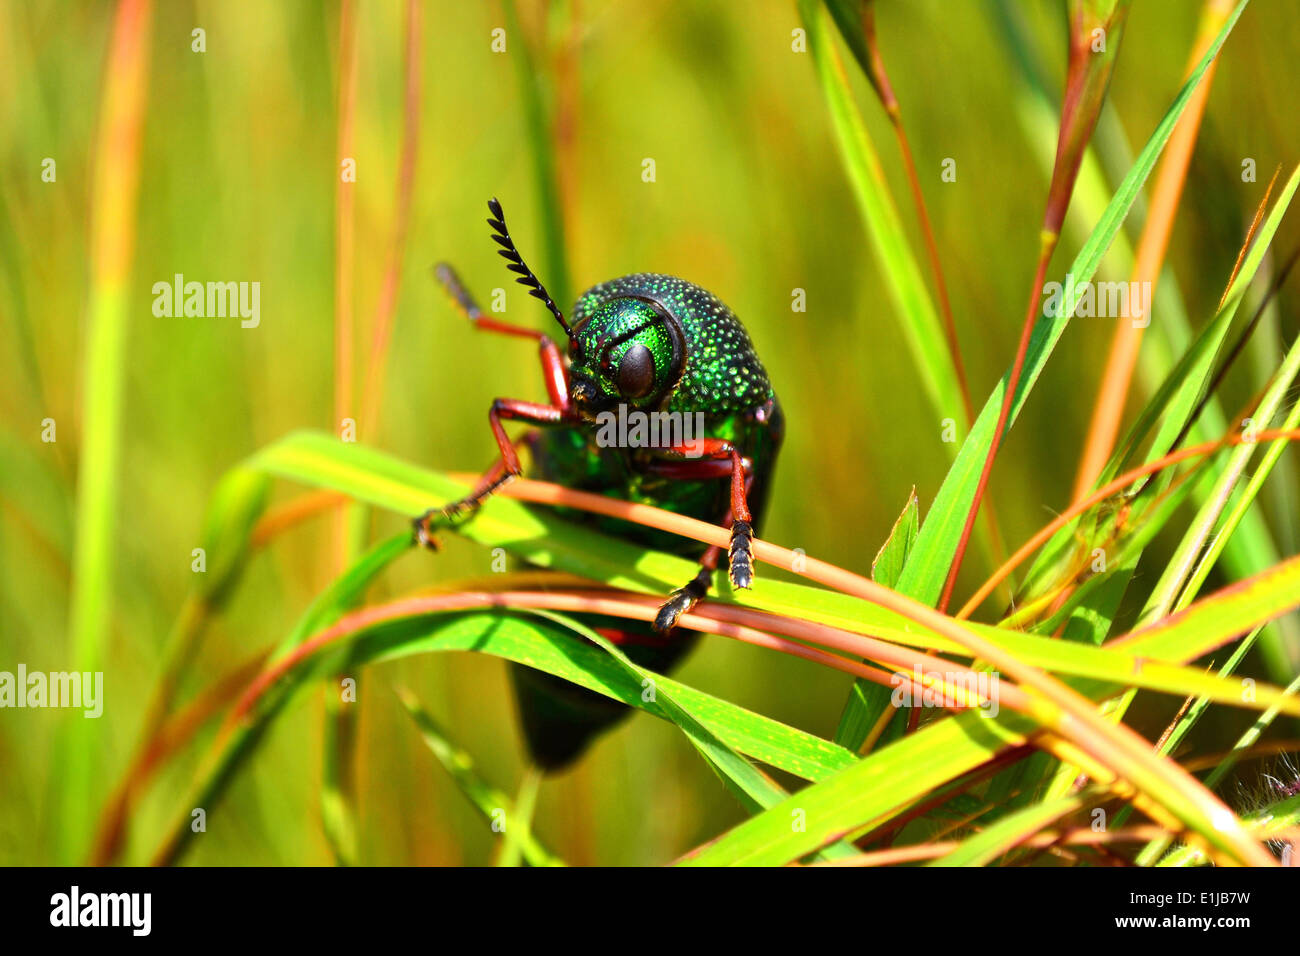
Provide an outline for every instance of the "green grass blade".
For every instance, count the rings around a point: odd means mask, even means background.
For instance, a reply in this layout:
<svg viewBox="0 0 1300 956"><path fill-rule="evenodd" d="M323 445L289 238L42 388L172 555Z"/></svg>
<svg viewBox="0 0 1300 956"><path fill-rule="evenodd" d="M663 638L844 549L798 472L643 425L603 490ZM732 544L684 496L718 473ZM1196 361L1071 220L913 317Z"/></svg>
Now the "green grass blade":
<svg viewBox="0 0 1300 956"><path fill-rule="evenodd" d="M141 146L149 70L150 8L142 3L121 3L115 17L105 65L98 138L93 150L92 221L89 299L85 332L80 424L81 438L69 614L69 643L73 671L102 672L105 662L104 645L113 616L113 571L119 559L116 537L125 384L128 367L127 332L131 300L131 270L134 257ZM101 730L99 722L78 717L65 722L59 740L61 785L57 832L59 857L66 865L83 852L97 806L96 762L105 744L95 739Z"/></svg>
<svg viewBox="0 0 1300 956"><path fill-rule="evenodd" d="M1271 833L1300 825L1300 794L1286 798L1270 806L1249 815L1245 820L1256 827L1261 837L1266 836ZM1181 846L1165 857L1156 865L1163 867L1176 867L1204 865L1209 862L1202 850L1188 846Z"/></svg>
<svg viewBox="0 0 1300 956"><path fill-rule="evenodd" d="M316 631L331 623L360 600L379 573L400 556L410 553L409 534L400 534L376 545L319 595L272 654L271 660L279 659ZM258 721L235 730L230 742L216 761L205 769L186 806L212 809L219 803L237 770L256 750L272 716L287 702L300 683L295 680L271 695L271 701ZM187 809L180 815L156 861L168 864L185 851L193 837Z"/></svg>
<svg viewBox="0 0 1300 956"><path fill-rule="evenodd" d="M562 310L567 310L573 301L573 292L568 267L552 126L543 87L543 80L536 67L536 59L519 21L514 0L504 0L502 5L523 108L528 149L532 163L540 214L538 218L542 231L541 253L538 272L551 295Z"/></svg>
<svg viewBox="0 0 1300 956"><path fill-rule="evenodd" d="M891 689L859 677L854 682L837 726L835 740L842 745L855 748L862 743L890 705ZM887 587L895 587L916 538L919 528L919 503L914 487L903 510L873 562L871 573L872 579ZM896 725L902 717L896 717L882 739L891 739L890 730L902 731Z"/></svg>
<svg viewBox="0 0 1300 956"><path fill-rule="evenodd" d="M996 719L984 719L971 710L959 715L931 723L869 755L828 780L803 789L781 803L739 825L681 861L685 865L781 865L800 858L867 825L884 821L922 796L986 762L1007 747L1022 744L1033 723L1017 715L1001 715Z"/></svg>
<svg viewBox="0 0 1300 956"><path fill-rule="evenodd" d="M1186 352L1194 337L1174 271L1166 266L1156 287L1152 313L1162 317L1147 331L1138 359L1138 374L1149 394L1155 394L1166 380L1178 357ZM1028 86L1021 95L1019 112L1029 143L1042 145L1035 153L1045 174L1050 174L1054 156L1055 118L1051 98L1042 82L1041 73L1029 62L1034 56L1013 9L1003 0L995 6L1002 29L997 32L1006 40ZM1235 579L1276 563L1281 553L1264 518L1258 510L1246 510L1236 533L1228 541L1222 557L1225 569ZM1067 222L1078 229L1082 242L1088 231L1084 224L1101 218L1109 193L1100 164L1091 149L1085 158L1073 196ZM1112 121L1107 128L1114 135L1102 136L1102 126L1094 138L1097 153L1105 158L1107 168L1128 168L1132 160L1121 125ZM1228 424L1217 394L1210 398L1188 435L1194 442L1223 434ZM1108 270L1104 260L1101 268L1114 280L1125 280L1132 274L1134 255L1126 234L1119 231L1106 258L1113 260ZM1286 617L1277 622L1279 634L1272 634L1262 645L1273 659L1281 635L1300 632ZM1209 490L1198 481L1193 490L1194 501L1200 506ZM1276 660L1269 665L1275 679L1288 670ZM1103 127L1107 118L1114 121L1114 113L1103 115ZM1140 219L1145 213L1135 205L1136 216Z"/></svg>
<svg viewBox="0 0 1300 956"><path fill-rule="evenodd" d="M488 547L503 547L530 562L635 591L663 594L690 575L692 564L684 559L642 549L498 495L485 503L476 518L459 526L458 533ZM415 515L429 505L461 496L465 486L364 446L316 433L296 433L261 451L249 464L291 479L353 495L370 504ZM1169 663L1189 660L1175 649L1141 665L1125 652L1057 641L1012 630L971 623L973 630L1036 667L1066 675L1112 682L1114 687L1140 686L1184 696L1206 692L1218 700L1240 703L1235 684L1219 682L1195 669ZM758 588L738 594L722 592L718 600L813 620L905 645L961 655L964 649L889 610L847 595L786 582L763 580ZM1280 693L1277 688L1261 688L1260 707L1265 706Z"/></svg>
<svg viewBox="0 0 1300 956"><path fill-rule="evenodd" d="M866 126L852 96L847 77L835 51L825 12L817 0L799 0L799 13L806 30L819 81L829 107L843 161L890 296L926 392L939 418L951 418L963 428L968 424L964 402L942 324L898 214L884 171Z"/></svg>
<svg viewBox="0 0 1300 956"><path fill-rule="evenodd" d="M1100 220L1068 270L1076 285L1076 301L1064 301L1057 316L1043 316L1035 326L1007 425L1013 424L1074 312L1081 283L1090 282L1106 250L1120 228L1200 80L1234 26L1247 0L1241 0L1201 62L1189 77L1125 177ZM979 414L923 523L913 553L899 582L898 590L926 603L935 604L941 593L997 422L1009 374L1008 369Z"/></svg>
<svg viewBox="0 0 1300 956"><path fill-rule="evenodd" d="M1082 806L1085 798L1080 794L1032 804L1005 815L946 855L930 862L928 866L963 867L977 867L991 864L1017 844Z"/></svg>
<svg viewBox="0 0 1300 956"><path fill-rule="evenodd" d="M1140 620L1150 620L1186 606L1193 600L1202 582L1236 527L1236 523L1221 525L1207 551L1206 543L1228 506L1232 491L1256 451L1255 443L1243 443L1232 449L1207 500L1203 503L1147 600ZM1300 340L1296 340L1254 413L1257 428L1267 428L1279 410L1300 368ZM1300 169L1292 180L1291 191L1300 181ZM1245 507L1254 499L1244 499Z"/></svg>
<svg viewBox="0 0 1300 956"><path fill-rule="evenodd" d="M414 723L423 741L446 770L461 791L489 822L497 819L499 813L504 812L507 837L531 866L564 866L564 861L546 849L532 833L527 814L501 791L482 779L476 768L472 756L450 741L442 729L420 704L415 695L405 688L395 687L394 692Z"/></svg>
<svg viewBox="0 0 1300 956"><path fill-rule="evenodd" d="M575 619L551 612L537 611L538 615L558 623L603 649L617 663L644 689L643 694L652 689L651 697L660 704L668 719L678 726L704 760L749 812L756 812L771 806L789 794L722 740L685 705L677 701L671 693L660 689L661 676L637 665L612 642Z"/></svg>

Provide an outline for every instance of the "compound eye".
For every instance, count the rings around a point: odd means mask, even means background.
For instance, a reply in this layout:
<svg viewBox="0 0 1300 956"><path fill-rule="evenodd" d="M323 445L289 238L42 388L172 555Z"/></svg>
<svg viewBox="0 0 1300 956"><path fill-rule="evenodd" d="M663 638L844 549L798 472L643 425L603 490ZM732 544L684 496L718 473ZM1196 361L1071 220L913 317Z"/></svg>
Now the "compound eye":
<svg viewBox="0 0 1300 956"><path fill-rule="evenodd" d="M618 385L620 393L626 398L639 398L648 394L654 386L655 368L653 355L645 345L638 343L628 349L621 358L618 373Z"/></svg>

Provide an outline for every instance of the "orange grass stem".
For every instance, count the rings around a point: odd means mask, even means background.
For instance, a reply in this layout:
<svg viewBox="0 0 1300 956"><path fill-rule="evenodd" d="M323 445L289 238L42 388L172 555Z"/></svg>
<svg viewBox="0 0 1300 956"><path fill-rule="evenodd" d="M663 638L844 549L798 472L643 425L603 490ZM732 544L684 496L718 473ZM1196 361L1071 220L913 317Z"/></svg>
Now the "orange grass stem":
<svg viewBox="0 0 1300 956"><path fill-rule="evenodd" d="M355 416L353 386L355 338L353 300L354 267L355 182L345 177L343 163L355 159L353 148L358 65L354 0L342 0L339 11L339 68L337 114L338 130L337 135L334 273L335 283L334 321L333 415L332 430L340 429L344 420ZM347 517L345 511L338 511L333 519L334 560L340 567L346 558Z"/></svg>
<svg viewBox="0 0 1300 956"><path fill-rule="evenodd" d="M868 666L853 657L880 661L910 680L913 669L920 669L923 681L918 693L928 684L973 707L981 703L962 686L973 672L913 650L870 637L819 624L727 605L701 605L680 619L681 626L792 654L888 686L898 686L898 678L891 672ZM652 622L661 602L655 596L596 590L567 592L510 590L506 591L471 591L406 598L351 613L298 645L265 669L249 686L223 724L223 736L233 730L270 688L305 660L335 642L382 623L412 615L485 608L532 608L616 616ZM852 659L770 635L751 625L767 626L853 654ZM999 685L1000 701L1015 709L1030 705L1018 687ZM950 669L941 673L935 669L938 664Z"/></svg>
<svg viewBox="0 0 1300 956"><path fill-rule="evenodd" d="M949 352L961 395L968 424L976 420L949 295L933 230L907 135L902 121L900 105L891 85L878 45L872 4L863 2L861 10L863 39L868 53L869 78L894 129L934 280Z"/></svg>
<svg viewBox="0 0 1300 956"><path fill-rule="evenodd" d="M1132 282L1149 284L1153 292L1158 281L1217 66L1217 59L1211 61L1171 134L1156 179L1147 216L1132 269ZM1117 324L1103 377L1099 386L1084 452L1077 472L1073 497L1082 498L1104 468L1116 440L1146 325L1138 326L1129 321ZM1208 51L1233 10L1232 0L1206 0L1185 74L1188 78Z"/></svg>
<svg viewBox="0 0 1300 956"><path fill-rule="evenodd" d="M361 403L360 431L368 437L378 426L379 411L382 401L382 382L403 266L405 249L413 200L415 173L419 139L421 60L421 6L419 0L408 0L405 21L405 55L406 75L404 99L403 134L393 225L388 261L372 324L372 337Z"/></svg>
<svg viewBox="0 0 1300 956"><path fill-rule="evenodd" d="M1168 809L1185 822L1198 813L1216 821L1214 840L1219 849L1253 865L1270 865L1274 860L1247 838L1238 821L1222 802L1182 769L1153 758L1149 743L1123 724L1114 724L1098 714L1093 703L1059 681L977 635L952 618L924 604L853 573L814 558L800 556L803 576L889 609L961 645L975 657L986 660L1023 687L1036 692L1033 718L1056 732L1139 789L1157 788L1179 805ZM618 517L659 510L523 479L517 479L504 490L524 498L525 485L542 500L574 506ZM711 544L727 546L727 530L679 515L660 515L655 524ZM799 566L792 551L755 538L752 551L757 559L791 569Z"/></svg>
<svg viewBox="0 0 1300 956"><path fill-rule="evenodd" d="M1052 829L1041 831L1020 842L1016 846L1030 848L1051 848L1057 846L1095 846L1104 844L1142 842L1168 836L1165 828L1152 824L1145 824L1112 831L1095 831L1089 826L1062 830ZM958 849L962 843L955 840L895 847L845 858L806 864L817 867L872 867L940 858Z"/></svg>
<svg viewBox="0 0 1300 956"><path fill-rule="evenodd" d="M1123 473L1085 498L1074 503L1029 539L977 590L956 615L957 619L967 619L1012 571L1052 537L1056 532L1085 511L1124 489L1134 481L1190 458L1208 455L1227 447L1252 441L1259 442L1300 439L1300 430L1262 430L1250 437L1232 432L1222 438L1177 450Z"/></svg>

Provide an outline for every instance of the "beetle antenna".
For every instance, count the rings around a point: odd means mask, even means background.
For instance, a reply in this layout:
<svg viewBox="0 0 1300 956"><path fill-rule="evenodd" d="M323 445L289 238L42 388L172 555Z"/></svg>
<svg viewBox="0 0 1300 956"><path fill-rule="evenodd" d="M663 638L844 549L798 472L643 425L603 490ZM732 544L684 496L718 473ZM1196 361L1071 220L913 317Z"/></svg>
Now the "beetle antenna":
<svg viewBox="0 0 1300 956"><path fill-rule="evenodd" d="M486 220L493 230L492 239L502 247L497 253L507 260L509 270L517 274L516 281L529 288L529 294L542 301L564 330L569 339L573 339L574 334L572 329L542 283L524 262L508 232L501 205L495 197L487 203L494 218Z"/></svg>

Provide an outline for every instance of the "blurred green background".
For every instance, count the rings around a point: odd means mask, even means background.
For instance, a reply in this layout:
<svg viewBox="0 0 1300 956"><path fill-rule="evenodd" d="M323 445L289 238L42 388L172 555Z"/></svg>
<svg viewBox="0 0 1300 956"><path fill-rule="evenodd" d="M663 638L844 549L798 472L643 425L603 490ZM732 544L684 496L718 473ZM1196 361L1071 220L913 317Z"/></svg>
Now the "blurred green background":
<svg viewBox="0 0 1300 956"><path fill-rule="evenodd" d="M541 210L515 59L528 43L549 101L565 58L574 67L568 144L557 149L572 291L631 271L675 272L717 293L746 323L787 411L788 430L764 537L864 572L914 484L925 512L950 461L865 237L808 53L792 52L793 2L521 2L520 27L495 54L490 31L507 22L497 2L423 5L420 134L412 212L379 425L359 439L432 468L480 470L494 453L484 414L493 396L544 396L532 346L476 332L450 308L428 267L450 259L481 298L509 285L507 318L542 327L546 313L510 282L484 226L486 198L500 196L523 255L543 274ZM129 287L125 400L104 716L92 727L99 798L106 799L134 750L165 639L186 593L208 499L221 474L260 447L295 428L338 429L332 406L339 12L337 3L161 2L153 9L136 246ZM91 177L113 4L0 1L0 58L0 670L69 668L68 605L89 278ZM1064 5L1046 0L879 0L877 31L910 136L939 243L974 398L980 405L1012 357L1038 237L1053 130L1026 131L1020 109L1027 83L1006 36L1005 10L1019 21L1055 98L1064 74ZM386 685L408 684L492 781L512 793L524 770L505 671L497 659L440 656L374 668L361 683L358 776L362 863L486 863L498 839L431 758ZM1300 44L1291 0L1254 0L1222 54L1168 257L1194 324L1212 314L1267 178L1300 152L1293 77ZM650 863L670 859L742 817L740 809L673 726L640 715L602 739L576 769L542 785L535 829L569 862ZM316 808L322 757L322 692L282 717L186 859L203 864L331 862ZM1106 319L1075 320L999 459L990 490L1008 541L1016 545L1066 504L1113 325ZM403 3L358 4L354 301L359 329L375 310L389 246L402 133ZM283 636L336 568L328 518L289 531L254 560L227 608L213 623L180 692L184 701ZM683 681L824 736L832 735L848 685L844 675L753 648L711 639L682 668ZM1193 38L1199 3L1143 0L1132 10L1101 134L1140 147L1177 91ZM62 768L53 757L60 711L0 711L0 863L51 862ZM179 272L189 280L261 282L261 327L243 330L236 318L155 318L151 286ZM209 727L158 778L135 811L127 860L147 860L176 811L212 733ZM454 539L440 555L407 558L385 577L379 596L489 572L491 555ZM1233 410L1253 392L1297 326L1286 295L1251 358L1228 382L1224 406ZM916 249L922 248L892 134L867 84L850 73ZM992 569L976 550L957 589L965 595ZM1068 228L1051 274L1058 279L1082 238ZM1272 520L1284 555L1296 553L1293 521ZM1242 158L1256 160L1260 182L1241 182ZM957 182L940 182L942 159L956 159ZM193 28L206 30L206 53L191 51ZM57 160L57 181L41 181L44 158ZM795 288L807 290L807 312L790 309ZM57 442L40 441L45 418L57 422ZM398 530L397 518L379 516L375 534ZM655 182L642 181L643 159L655 160ZM277 503L301 493L280 485Z"/></svg>

